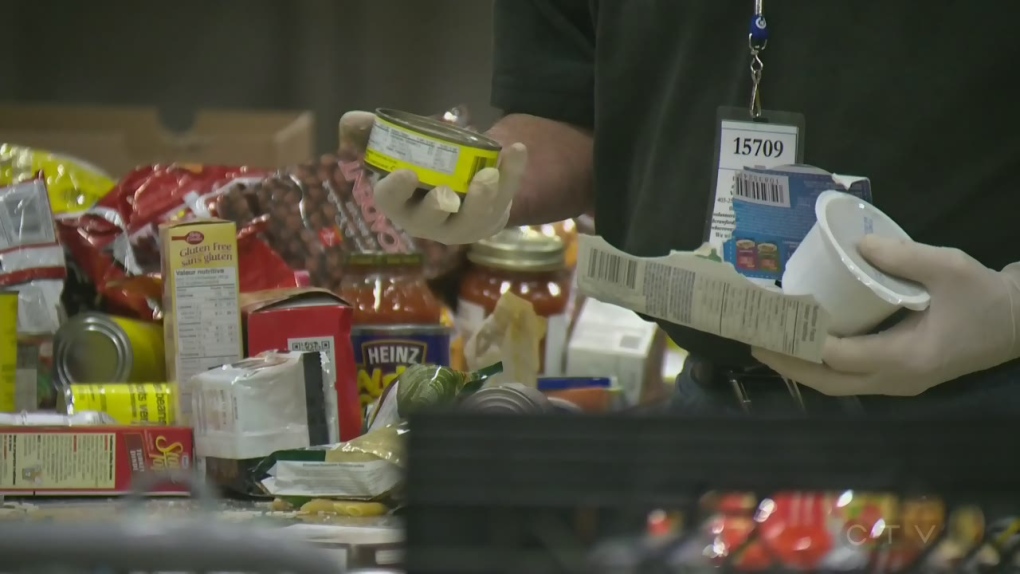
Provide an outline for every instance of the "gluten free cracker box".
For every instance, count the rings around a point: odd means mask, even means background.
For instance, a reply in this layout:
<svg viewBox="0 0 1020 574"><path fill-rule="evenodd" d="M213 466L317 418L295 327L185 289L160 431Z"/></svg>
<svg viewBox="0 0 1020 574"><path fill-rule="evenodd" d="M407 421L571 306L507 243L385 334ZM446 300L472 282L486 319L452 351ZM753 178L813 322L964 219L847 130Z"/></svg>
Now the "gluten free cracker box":
<svg viewBox="0 0 1020 574"><path fill-rule="evenodd" d="M187 383L194 374L238 361L244 356L239 299L238 250L235 223L216 219L203 219L166 224L160 227L160 245L162 257L164 326L167 374L170 380L179 384L179 407L181 424L191 425L191 397Z"/></svg>

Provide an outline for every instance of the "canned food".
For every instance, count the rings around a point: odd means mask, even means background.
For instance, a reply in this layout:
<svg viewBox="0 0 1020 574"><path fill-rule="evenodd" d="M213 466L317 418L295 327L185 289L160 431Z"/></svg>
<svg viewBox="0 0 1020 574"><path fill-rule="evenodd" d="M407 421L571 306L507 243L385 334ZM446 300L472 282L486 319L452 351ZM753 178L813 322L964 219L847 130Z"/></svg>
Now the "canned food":
<svg viewBox="0 0 1020 574"><path fill-rule="evenodd" d="M17 328L18 304L18 294L14 292L1 292L0 297L0 412L17 412L17 407Z"/></svg>
<svg viewBox="0 0 1020 574"><path fill-rule="evenodd" d="M57 407L59 412L65 412L69 415L84 411L96 411L108 414L117 423L127 425L151 424L162 426L173 426L176 422L176 405L178 398L176 385L169 383L113 383L109 384L78 384L64 386L62 393L58 394Z"/></svg>
<svg viewBox="0 0 1020 574"><path fill-rule="evenodd" d="M355 327L350 334L357 371L358 386L363 407L370 406L409 364L422 364L450 366L450 350L451 328L441 325L397 325L387 326Z"/></svg>
<svg viewBox="0 0 1020 574"><path fill-rule="evenodd" d="M506 383L484 388L469 396L462 403L463 408L474 411L480 412L510 414L534 414L555 412L556 408L539 390L517 383Z"/></svg>
<svg viewBox="0 0 1020 574"><path fill-rule="evenodd" d="M80 383L134 383L166 380L163 328L158 324L140 321L98 313L85 313L76 316L63 325L56 334L54 345L54 376L58 384L65 385Z"/></svg>
<svg viewBox="0 0 1020 574"><path fill-rule="evenodd" d="M769 272L777 273L781 271L780 254L778 246L771 243L762 243L757 245L757 263L761 270Z"/></svg>
<svg viewBox="0 0 1020 574"><path fill-rule="evenodd" d="M441 185L461 194L466 194L474 175L486 167L496 167L501 147L499 143L478 133L434 119L391 109L378 109L365 154L365 165L380 176L399 170L411 170L417 174L420 188L428 190Z"/></svg>

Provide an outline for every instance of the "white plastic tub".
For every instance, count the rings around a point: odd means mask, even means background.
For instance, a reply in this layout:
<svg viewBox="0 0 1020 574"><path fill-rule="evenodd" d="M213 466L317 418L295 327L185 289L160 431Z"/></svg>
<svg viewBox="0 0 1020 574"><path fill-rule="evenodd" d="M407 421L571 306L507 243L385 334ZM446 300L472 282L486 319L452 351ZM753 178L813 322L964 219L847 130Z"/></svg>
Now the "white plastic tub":
<svg viewBox="0 0 1020 574"><path fill-rule="evenodd" d="M812 295L830 316L829 334L840 336L858 335L869 332L901 308L919 311L928 307L931 298L923 286L891 276L875 268L860 256L857 247L863 236L871 234L888 238L909 240L907 233L889 217L870 204L852 195L832 190L821 193L815 205L817 221L787 263L782 279L783 292L792 295Z"/></svg>

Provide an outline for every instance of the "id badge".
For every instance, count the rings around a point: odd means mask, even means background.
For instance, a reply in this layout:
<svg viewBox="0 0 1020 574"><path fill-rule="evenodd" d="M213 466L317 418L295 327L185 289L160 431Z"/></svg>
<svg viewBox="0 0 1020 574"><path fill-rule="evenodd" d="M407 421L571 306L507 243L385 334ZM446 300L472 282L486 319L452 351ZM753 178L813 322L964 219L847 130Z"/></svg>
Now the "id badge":
<svg viewBox="0 0 1020 574"><path fill-rule="evenodd" d="M712 190L713 201L709 202L709 211L706 224L706 242L712 247L717 257L721 258L724 244L732 236L736 221L733 208L733 186L735 174L743 169L750 168L770 169L781 166L803 163L803 150L805 119L802 114L776 111L763 111L759 119L751 120L746 107L721 107L717 112L715 158L716 169Z"/></svg>

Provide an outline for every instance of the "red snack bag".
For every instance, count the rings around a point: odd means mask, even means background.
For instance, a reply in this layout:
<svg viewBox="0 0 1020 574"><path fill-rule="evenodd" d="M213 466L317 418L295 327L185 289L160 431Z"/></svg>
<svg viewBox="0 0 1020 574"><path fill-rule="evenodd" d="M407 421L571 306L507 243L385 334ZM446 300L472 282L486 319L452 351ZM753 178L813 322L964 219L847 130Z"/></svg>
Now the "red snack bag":
<svg viewBox="0 0 1020 574"><path fill-rule="evenodd" d="M163 222L216 215L210 207L218 193L222 193L226 185L235 180L258 181L265 173L243 167L203 166L173 164L143 166L126 175L107 196L81 217L60 221L60 233L65 245L82 271L96 286L108 309L144 318L159 318L159 301L131 289L126 277L159 274L158 226ZM259 286L268 282L278 286L292 286L296 283L291 273L289 283L284 275L259 277L255 272L251 276ZM281 262L257 248L258 238L252 237L254 248L261 258L272 261L271 269L279 270Z"/></svg>

